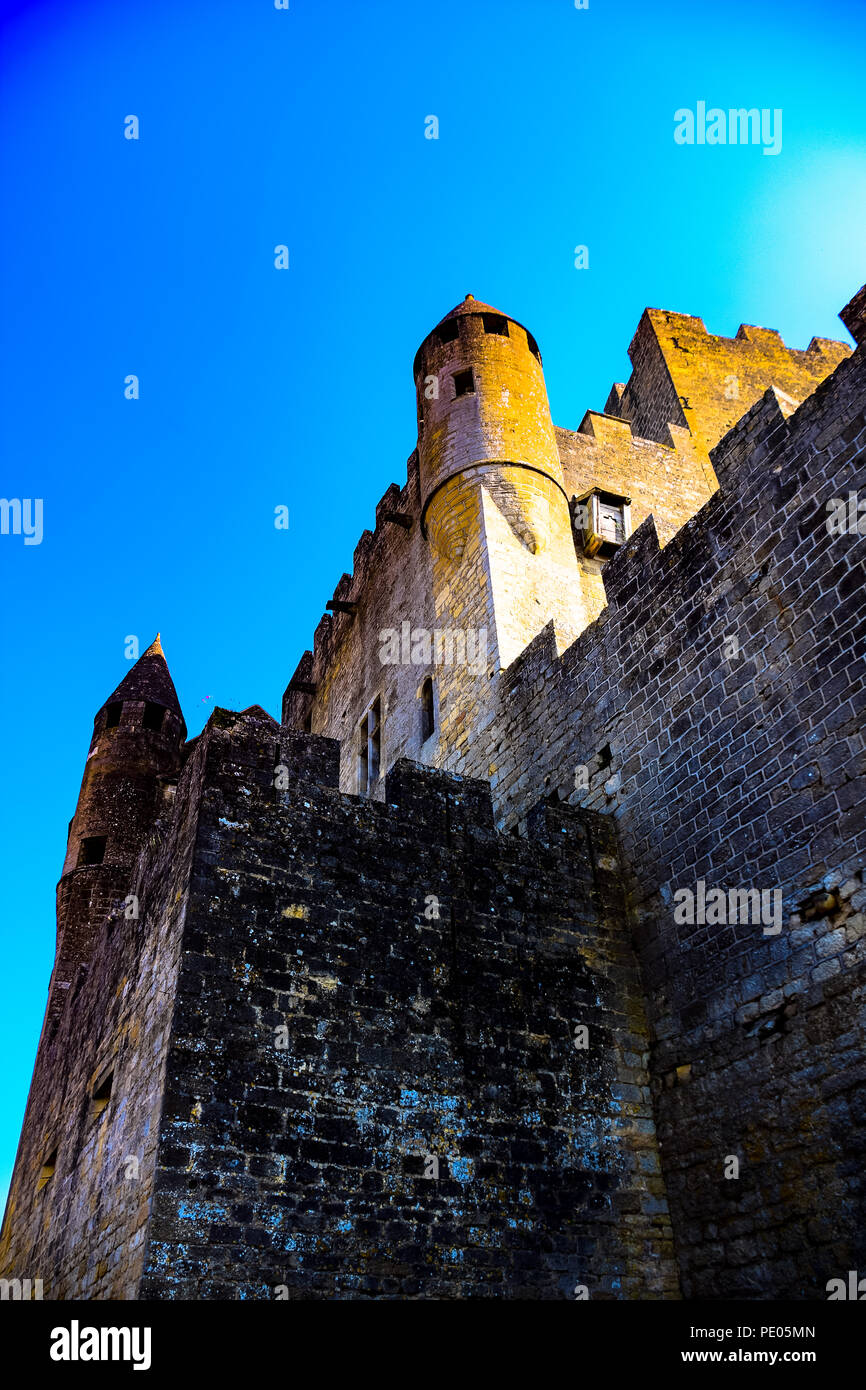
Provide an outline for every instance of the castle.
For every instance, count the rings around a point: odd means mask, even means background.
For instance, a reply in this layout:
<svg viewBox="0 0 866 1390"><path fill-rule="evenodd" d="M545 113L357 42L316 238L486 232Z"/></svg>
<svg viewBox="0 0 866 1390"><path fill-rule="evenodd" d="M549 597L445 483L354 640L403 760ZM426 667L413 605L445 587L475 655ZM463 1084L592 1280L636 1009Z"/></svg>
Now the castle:
<svg viewBox="0 0 866 1390"><path fill-rule="evenodd" d="M572 432L552 425L538 344L518 321L468 296L424 338L414 361L419 433L404 486L389 487L286 690L281 725L259 708L215 711L191 741L158 637L97 712L57 897L58 952L0 1244L0 1276L37 1280L49 1299L827 1298L827 1282L866 1268L864 1002L863 536L866 532L866 286L841 313L858 349L821 338L792 351L774 331L745 325L729 340L689 315L646 309L631 344L632 375Z"/></svg>

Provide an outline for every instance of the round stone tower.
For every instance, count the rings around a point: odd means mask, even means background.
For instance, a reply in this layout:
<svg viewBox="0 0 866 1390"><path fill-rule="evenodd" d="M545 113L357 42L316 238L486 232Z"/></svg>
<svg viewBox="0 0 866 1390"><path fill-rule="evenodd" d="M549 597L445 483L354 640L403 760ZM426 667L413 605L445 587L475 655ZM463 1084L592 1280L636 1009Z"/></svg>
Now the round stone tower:
<svg viewBox="0 0 866 1390"><path fill-rule="evenodd" d="M181 765L186 726L158 636L97 713L75 814L70 822L66 857L57 890L57 950L48 1012L56 1014L63 1005L63 992L73 981L78 966L89 959L95 934L110 909L127 896L132 868L152 826L172 796Z"/></svg>
<svg viewBox="0 0 866 1390"><path fill-rule="evenodd" d="M437 616L461 625L484 624L488 631L487 647L492 671L509 665L550 621L559 651L571 643L586 624L568 502L538 347L531 333L517 321L469 295L424 339L413 363L418 406L422 525L432 549Z"/></svg>
<svg viewBox="0 0 866 1390"><path fill-rule="evenodd" d="M555 486L567 511L568 505L539 352L534 337L518 322L468 295L424 340L414 360L419 419L419 454L425 522L430 530L441 522L445 510L435 496L448 479L476 466L520 468Z"/></svg>

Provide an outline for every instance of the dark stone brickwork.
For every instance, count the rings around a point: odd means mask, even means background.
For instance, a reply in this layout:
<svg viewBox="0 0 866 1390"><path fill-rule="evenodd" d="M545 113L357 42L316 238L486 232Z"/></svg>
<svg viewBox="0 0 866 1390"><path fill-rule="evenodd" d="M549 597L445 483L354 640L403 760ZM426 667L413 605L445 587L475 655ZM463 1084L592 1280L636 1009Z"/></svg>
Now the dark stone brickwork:
<svg viewBox="0 0 866 1390"><path fill-rule="evenodd" d="M127 917L126 909L114 910L96 933L90 963L79 963L59 1015L48 1014L39 1049L0 1242L0 1277L43 1279L45 1299L136 1299L147 1236L165 1068L186 905L186 891L196 833L201 780L199 763L190 765L171 812L171 834L166 823L157 824L126 881L141 905L138 918ZM98 1114L94 1093L111 1074L110 1101ZM39 1178L47 1160L56 1154L53 1174L40 1189Z"/></svg>
<svg viewBox="0 0 866 1390"><path fill-rule="evenodd" d="M863 726L866 613L862 535L828 533L828 501L866 495L866 363L860 351L846 361L799 407L770 389L711 454L721 488L662 551L649 520L604 570L609 607L560 659L543 635L504 676L487 746L476 749L480 768L495 756L494 799L500 823L518 822L532 798L551 793L614 815L633 877L640 951L654 1036L653 1072L663 1157L685 1296L824 1297L826 1280L866 1264L864 1193L864 853L866 841ZM754 924L691 925L674 923L675 892L706 886L781 891L782 931L770 936ZM723 1178L726 1156L739 1158L740 1179Z"/></svg>
<svg viewBox="0 0 866 1390"><path fill-rule="evenodd" d="M348 797L336 790L338 745L281 731L271 720L215 712L195 757L207 760L167 1075L143 1298L342 1298L571 1297L581 1282L594 1298L677 1296L677 1284L644 1064L647 1042L612 824L588 812L537 810L527 839L495 834L488 788L403 762L388 777L385 804ZM588 1048L575 1047L575 1028L588 1028ZM275 788L275 768L283 767L289 786Z"/></svg>
<svg viewBox="0 0 866 1390"><path fill-rule="evenodd" d="M638 517L660 492L659 539L651 515L613 558L582 574L585 628L570 647L548 626L513 662L451 692L440 681L436 739L421 741L414 667L376 674L376 638L393 602L417 598L423 627L433 620L430 560L420 528L417 454L405 489L389 488L345 578L286 697L283 719L315 735L283 729L256 706L238 715L220 709L190 744L158 638L98 713L58 894L58 956L0 1244L0 1278L43 1279L46 1298L575 1298L825 1298L827 1281L866 1268L864 998L866 947L864 704L866 473L866 358L822 339L791 353L771 331L744 326L733 340L709 338L698 319L647 310L632 346L633 379L613 391L608 407L642 425L655 444L600 414L556 436L566 481L634 492ZM488 507L449 600L472 605L489 582L496 619L524 615L527 638L554 609L504 579L526 577L517 542ZM357 717L379 682L385 730L377 799L354 798ZM765 894L769 915L681 918L681 898L700 889ZM859 343L865 319L862 290L843 313ZM534 491L522 498L544 540Z"/></svg>

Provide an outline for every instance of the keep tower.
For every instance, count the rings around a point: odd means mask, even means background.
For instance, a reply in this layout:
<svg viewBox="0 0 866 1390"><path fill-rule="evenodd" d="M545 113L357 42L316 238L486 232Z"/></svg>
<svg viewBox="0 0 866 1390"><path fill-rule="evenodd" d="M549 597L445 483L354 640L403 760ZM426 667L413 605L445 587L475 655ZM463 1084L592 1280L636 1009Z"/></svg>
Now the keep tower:
<svg viewBox="0 0 866 1390"><path fill-rule="evenodd" d="M468 295L423 341L414 362L418 410L422 525L431 547L437 622L460 628L484 627L487 631L488 670L508 666L552 619L560 652L572 642L591 618L585 613L564 479L549 407L540 353L533 335L522 324Z"/></svg>
<svg viewBox="0 0 866 1390"><path fill-rule="evenodd" d="M89 961L96 931L111 907L127 896L131 870L153 824L173 796L181 765L186 725L158 636L97 712L76 809L69 826L66 857L57 890L57 950L49 994L47 1024L51 1025L63 1007L64 997L80 965Z"/></svg>

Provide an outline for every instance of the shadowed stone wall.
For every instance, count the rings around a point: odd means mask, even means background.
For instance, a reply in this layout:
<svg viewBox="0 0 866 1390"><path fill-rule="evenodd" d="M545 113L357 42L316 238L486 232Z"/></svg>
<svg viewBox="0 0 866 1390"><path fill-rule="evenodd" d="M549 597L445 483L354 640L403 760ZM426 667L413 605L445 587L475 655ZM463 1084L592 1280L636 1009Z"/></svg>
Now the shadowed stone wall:
<svg viewBox="0 0 866 1390"><path fill-rule="evenodd" d="M654 1038L652 1067L663 1156L685 1296L825 1297L826 1282L866 1263L864 1195L864 855L866 838L863 717L866 593L863 577L864 537L857 529L831 534L828 505L853 493L866 501L866 364L861 347L801 405L770 389L710 454L721 488L661 551L649 520L604 570L608 607L560 659L549 637L540 637L502 677L486 740L473 745L477 771L489 771L498 823L515 824L539 795L556 795L614 816L632 874L640 953ZM761 920L676 921L674 913L701 881L709 888L778 893L778 928L768 935ZM739 1179L724 1177L728 1156L739 1159Z"/></svg>
<svg viewBox="0 0 866 1390"><path fill-rule="evenodd" d="M215 714L203 738L206 772L167 1079L143 1297L565 1298L582 1282L593 1298L677 1295L672 1249L645 1072L646 1039L612 824L585 812L535 812L526 839L496 835L487 787L401 762L389 777L385 804L347 797L336 790L338 749L330 741L288 734L268 720ZM289 787L275 790L274 767L288 769Z"/></svg>

